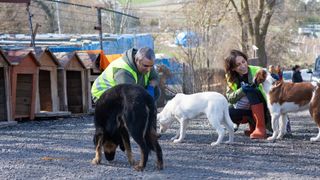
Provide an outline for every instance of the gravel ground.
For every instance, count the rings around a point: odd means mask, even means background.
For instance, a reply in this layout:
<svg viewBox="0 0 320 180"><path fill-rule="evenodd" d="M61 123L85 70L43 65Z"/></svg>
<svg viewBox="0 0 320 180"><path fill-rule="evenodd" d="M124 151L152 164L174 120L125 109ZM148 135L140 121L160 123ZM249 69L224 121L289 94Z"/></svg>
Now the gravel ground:
<svg viewBox="0 0 320 180"><path fill-rule="evenodd" d="M94 148L92 140L94 129L92 116L85 116L54 120L31 121L0 129L0 179L109 179L227 179L320 179L320 142L311 143L309 139L317 134L317 128L309 116L307 111L288 115L292 122L293 137L289 137L274 143L263 140L251 140L242 134L246 126L242 125L235 135L235 144L222 144L216 147L211 147L210 143L218 138L205 119L199 119L191 122L184 143L174 144L169 140L175 133L178 127L177 122L159 139L163 152L165 167L162 171L156 170L155 165L156 158L153 152L150 157L144 172L136 172L129 166L125 154L119 150L113 162L107 162L103 157L101 165L93 165L89 162L94 156ZM134 156L137 161L140 154L136 144L132 143Z"/></svg>

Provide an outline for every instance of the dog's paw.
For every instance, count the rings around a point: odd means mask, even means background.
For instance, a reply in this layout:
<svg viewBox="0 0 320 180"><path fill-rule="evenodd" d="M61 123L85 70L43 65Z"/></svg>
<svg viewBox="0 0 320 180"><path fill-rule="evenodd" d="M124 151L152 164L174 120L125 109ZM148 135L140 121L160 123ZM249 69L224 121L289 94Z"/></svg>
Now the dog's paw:
<svg viewBox="0 0 320 180"><path fill-rule="evenodd" d="M159 162L157 162L157 166L156 164L158 170L163 170L163 163Z"/></svg>
<svg viewBox="0 0 320 180"><path fill-rule="evenodd" d="M143 171L144 169L144 167L138 164L134 166L134 169L137 171Z"/></svg>
<svg viewBox="0 0 320 180"><path fill-rule="evenodd" d="M94 158L91 162L92 164L97 165L101 163L101 160L100 160L96 158Z"/></svg>
<svg viewBox="0 0 320 180"><path fill-rule="evenodd" d="M310 138L310 141L315 142L315 141L319 141L320 139L319 137L314 137Z"/></svg>
<svg viewBox="0 0 320 180"><path fill-rule="evenodd" d="M135 161L133 160L128 160L129 163L132 167L135 163Z"/></svg>
<svg viewBox="0 0 320 180"><path fill-rule="evenodd" d="M231 144L235 142L233 140L229 140L224 143L229 144Z"/></svg>
<svg viewBox="0 0 320 180"><path fill-rule="evenodd" d="M239 124L233 124L233 126L234 132L238 131L239 127Z"/></svg>
<svg viewBox="0 0 320 180"><path fill-rule="evenodd" d="M173 137L169 140L173 141L177 139L177 137L175 136Z"/></svg>
<svg viewBox="0 0 320 180"><path fill-rule="evenodd" d="M280 140L283 139L284 134L280 133L277 137L276 139Z"/></svg>
<svg viewBox="0 0 320 180"><path fill-rule="evenodd" d="M179 139L175 139L174 138L173 143L181 143L183 141Z"/></svg>
<svg viewBox="0 0 320 180"><path fill-rule="evenodd" d="M213 142L209 145L214 146L216 146L220 144L221 143L215 142Z"/></svg>
<svg viewBox="0 0 320 180"><path fill-rule="evenodd" d="M270 137L268 137L267 140L273 142L275 142L275 138L272 136Z"/></svg>

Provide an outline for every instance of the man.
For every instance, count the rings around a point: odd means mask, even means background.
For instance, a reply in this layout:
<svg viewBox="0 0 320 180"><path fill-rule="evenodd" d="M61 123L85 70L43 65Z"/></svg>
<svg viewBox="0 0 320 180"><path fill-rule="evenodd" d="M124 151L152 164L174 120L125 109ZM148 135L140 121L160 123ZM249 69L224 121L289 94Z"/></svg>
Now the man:
<svg viewBox="0 0 320 180"><path fill-rule="evenodd" d="M160 95L160 90L158 86L159 78L156 72L153 67L154 65L155 55L153 50L149 48L145 47L138 50L133 48L126 51L121 58L111 62L109 65L94 82L91 91L94 102L96 102L103 93L103 92L112 87L119 84L137 84L143 86L148 91L150 95L154 97L154 101L158 99Z"/></svg>
<svg viewBox="0 0 320 180"><path fill-rule="evenodd" d="M292 82L296 83L300 82L304 82L303 81L300 70L301 67L299 65L295 65L292 69L293 70L292 81Z"/></svg>

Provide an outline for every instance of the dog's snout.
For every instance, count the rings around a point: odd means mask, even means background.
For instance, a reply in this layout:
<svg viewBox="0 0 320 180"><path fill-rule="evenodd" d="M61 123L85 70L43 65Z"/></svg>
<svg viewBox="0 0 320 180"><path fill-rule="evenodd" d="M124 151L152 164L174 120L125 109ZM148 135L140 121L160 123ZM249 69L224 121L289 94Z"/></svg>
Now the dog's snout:
<svg viewBox="0 0 320 180"><path fill-rule="evenodd" d="M167 127L162 124L160 124L160 133L165 133L165 132L167 129Z"/></svg>
<svg viewBox="0 0 320 180"><path fill-rule="evenodd" d="M160 128L160 133L164 133L164 129L162 128Z"/></svg>

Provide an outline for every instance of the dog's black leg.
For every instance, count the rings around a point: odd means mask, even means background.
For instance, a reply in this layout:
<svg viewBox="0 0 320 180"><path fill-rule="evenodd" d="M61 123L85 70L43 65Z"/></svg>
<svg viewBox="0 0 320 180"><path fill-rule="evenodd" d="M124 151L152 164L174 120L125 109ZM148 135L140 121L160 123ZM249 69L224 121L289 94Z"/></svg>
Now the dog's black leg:
<svg viewBox="0 0 320 180"><path fill-rule="evenodd" d="M95 134L94 137L93 142L94 140L95 148L95 157L92 161L92 164L100 164L101 160L101 153L102 155L101 151L103 140L103 135L101 134Z"/></svg>
<svg viewBox="0 0 320 180"><path fill-rule="evenodd" d="M126 153L128 160L130 165L134 165L134 159L133 159L131 147L129 135L126 129L122 129L121 132L122 143L123 143Z"/></svg>
<svg viewBox="0 0 320 180"><path fill-rule="evenodd" d="M163 168L163 159L162 150L159 143L158 142L157 140L155 143L155 150L157 157L157 169L162 170Z"/></svg>
<svg viewBox="0 0 320 180"><path fill-rule="evenodd" d="M163 159L162 150L158 141L157 135L155 131L155 130L152 129L148 136L146 136L147 144L149 147L151 149L156 152L157 160L157 168L158 170L162 170L163 168Z"/></svg>
<svg viewBox="0 0 320 180"><path fill-rule="evenodd" d="M133 137L133 138L139 146L140 150L141 158L139 164L138 163L135 167L134 165L135 170L139 171L143 171L145 167L148 160L148 157L150 150L145 142L142 138Z"/></svg>

